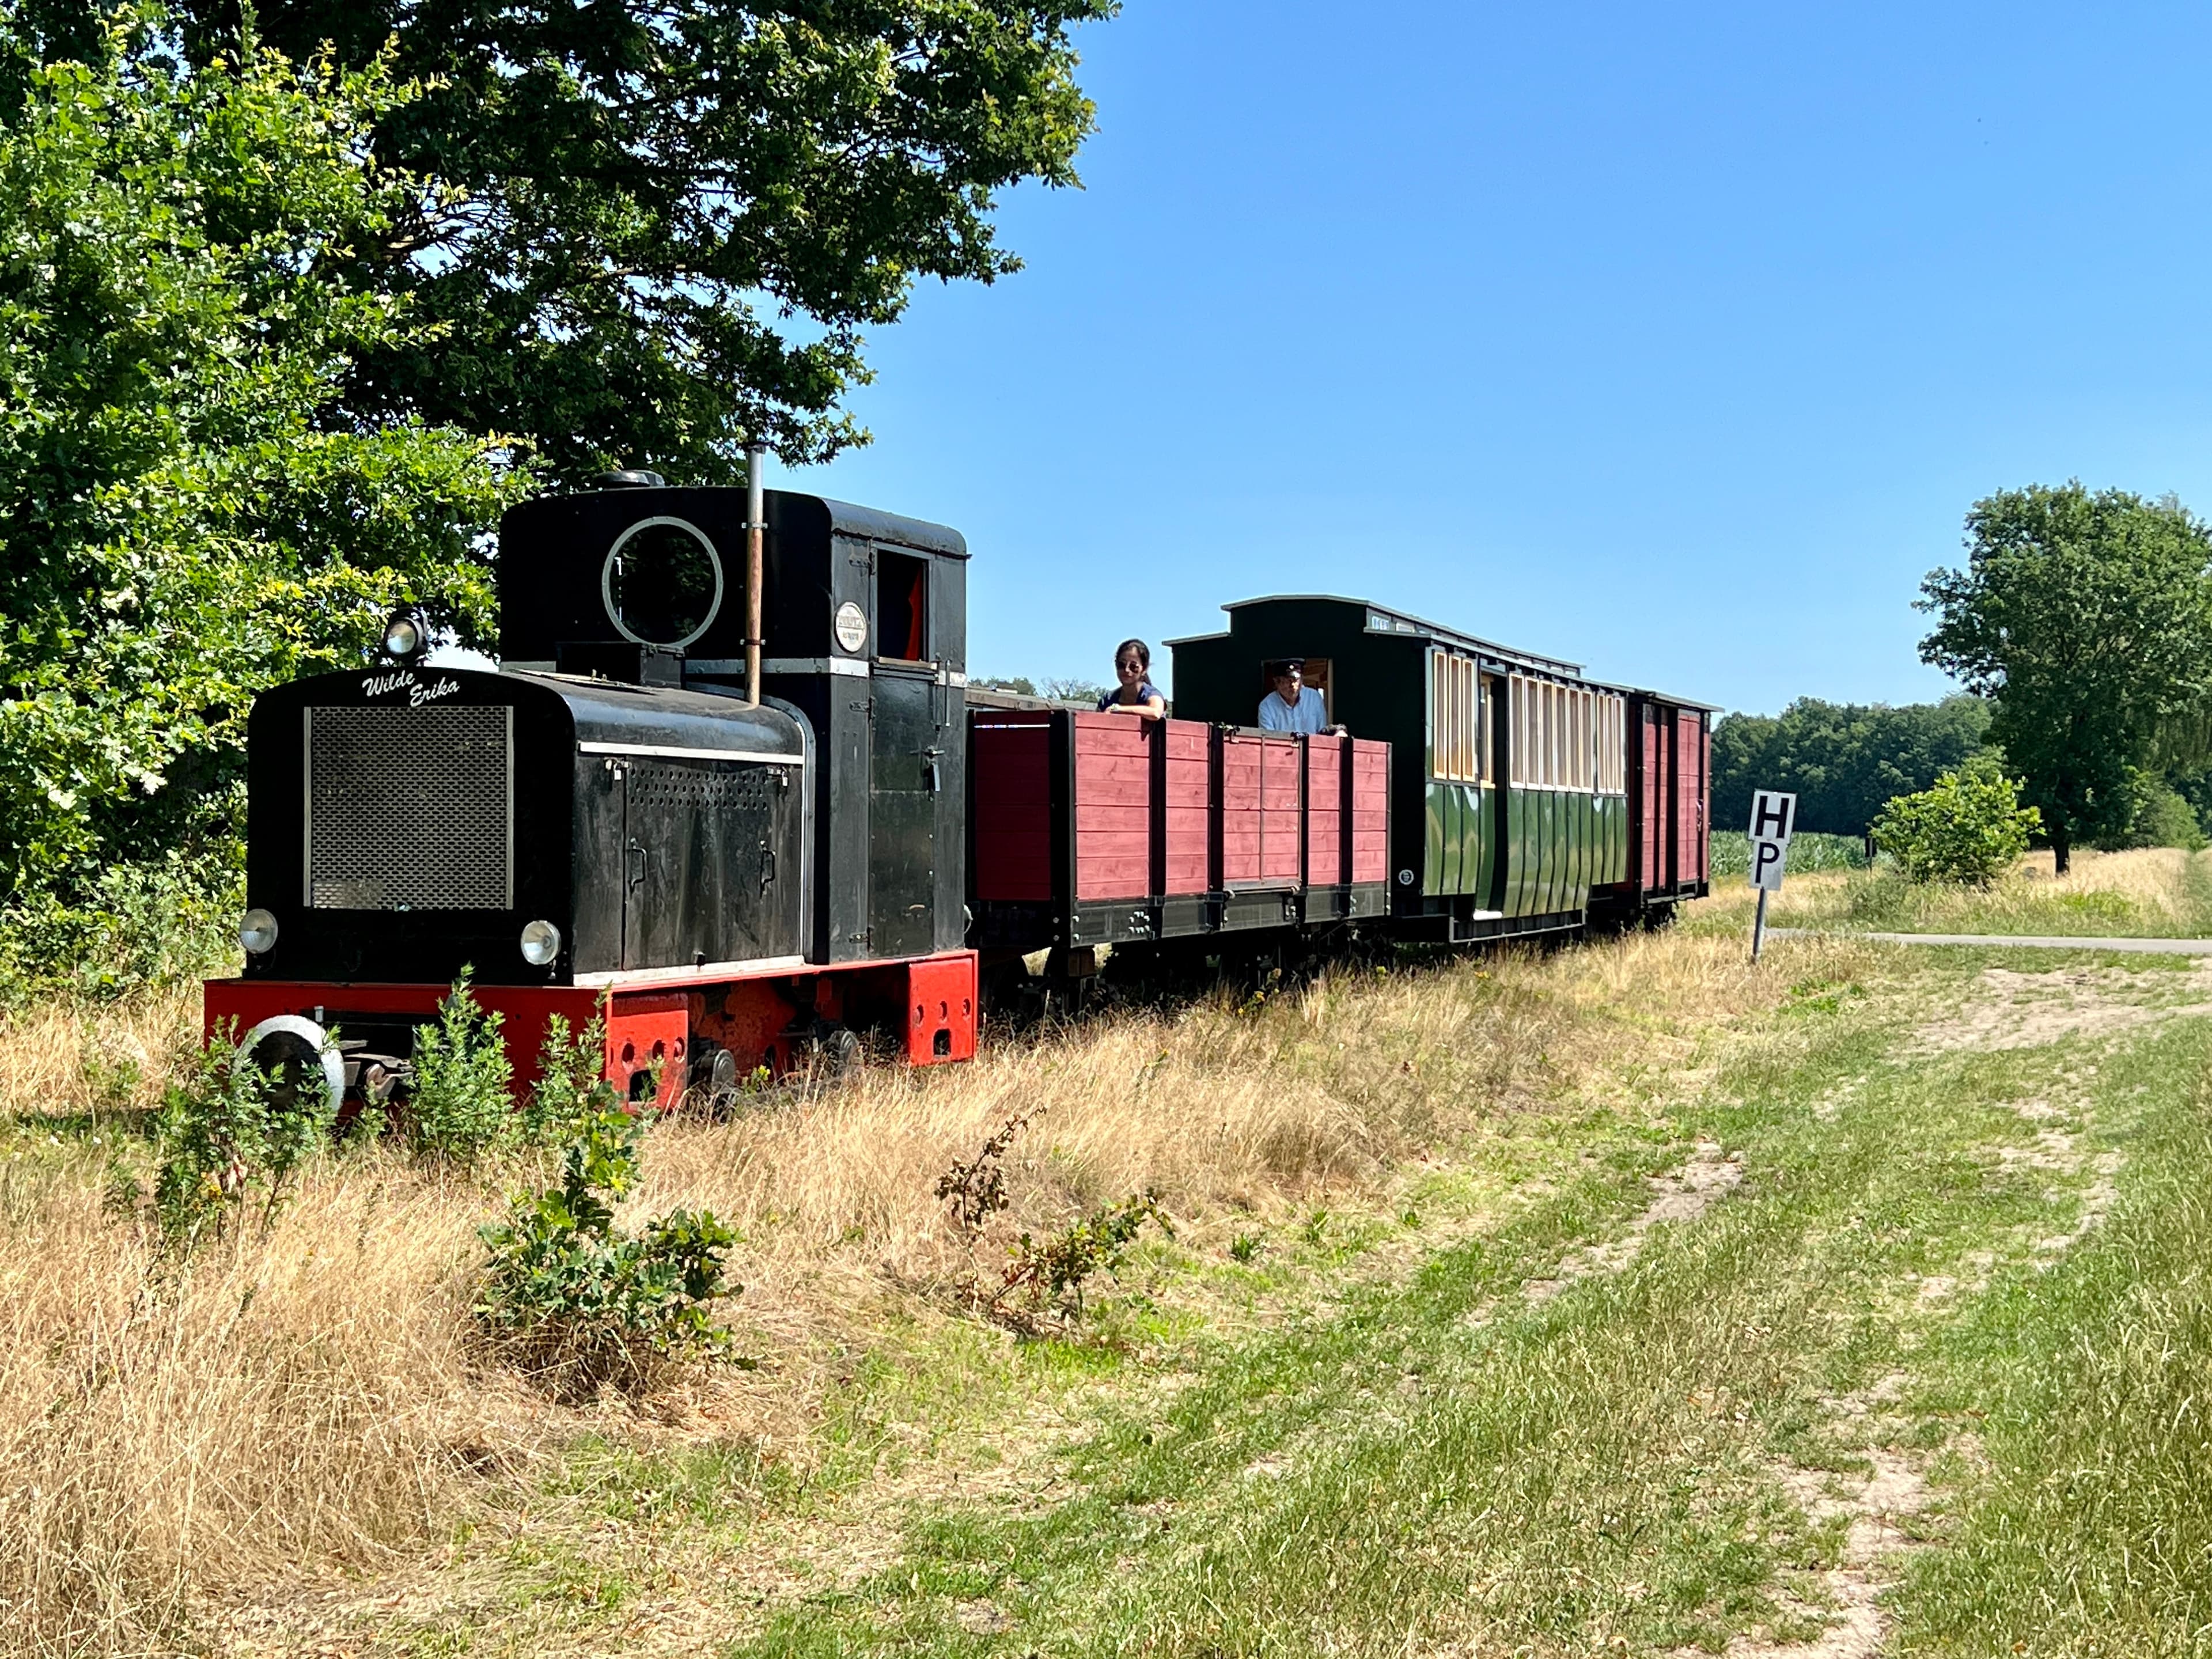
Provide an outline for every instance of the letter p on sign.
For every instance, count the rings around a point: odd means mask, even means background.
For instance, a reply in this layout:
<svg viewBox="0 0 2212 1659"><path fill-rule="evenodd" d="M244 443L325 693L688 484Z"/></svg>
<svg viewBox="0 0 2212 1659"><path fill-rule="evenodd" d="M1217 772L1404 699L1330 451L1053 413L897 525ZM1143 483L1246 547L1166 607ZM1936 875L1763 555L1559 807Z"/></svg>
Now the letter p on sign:
<svg viewBox="0 0 2212 1659"><path fill-rule="evenodd" d="M1796 805L1796 794L1763 790L1755 792L1750 825L1750 884L1766 891L1778 891L1782 887L1788 842L1793 832Z"/></svg>

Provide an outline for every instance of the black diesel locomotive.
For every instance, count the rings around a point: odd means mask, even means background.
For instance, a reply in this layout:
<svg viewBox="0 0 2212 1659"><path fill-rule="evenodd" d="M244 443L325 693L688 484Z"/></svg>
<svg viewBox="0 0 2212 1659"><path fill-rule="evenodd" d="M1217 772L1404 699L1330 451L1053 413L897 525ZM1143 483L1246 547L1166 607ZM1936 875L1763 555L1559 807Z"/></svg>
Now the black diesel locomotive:
<svg viewBox="0 0 2212 1659"><path fill-rule="evenodd" d="M291 683L258 698L251 722L246 972L206 986L207 1029L236 1029L259 1058L316 1064L333 1092L380 1097L407 1079L415 1032L465 967L480 1002L500 1012L519 1079L530 1078L549 1017L605 1018L607 1074L635 1100L730 1089L760 1066L779 1073L811 1052L842 1064L866 1030L886 1035L917 1065L974 1055L981 969L1083 978L1113 949L1205 948L1352 927L1456 940L1579 926L1601 914L1649 915L1705 888L1705 708L1582 680L1576 670L1352 601L1283 599L1233 607L1229 633L1176 644L1180 719L1151 723L977 692L965 684L965 543L950 529L789 492L673 488L632 473L597 491L521 506L502 523L498 571L504 664L496 672L428 665L427 622L395 617L374 666ZM1267 658L1304 654L1348 738L1249 731ZM749 592L747 549L756 526L760 583Z"/></svg>

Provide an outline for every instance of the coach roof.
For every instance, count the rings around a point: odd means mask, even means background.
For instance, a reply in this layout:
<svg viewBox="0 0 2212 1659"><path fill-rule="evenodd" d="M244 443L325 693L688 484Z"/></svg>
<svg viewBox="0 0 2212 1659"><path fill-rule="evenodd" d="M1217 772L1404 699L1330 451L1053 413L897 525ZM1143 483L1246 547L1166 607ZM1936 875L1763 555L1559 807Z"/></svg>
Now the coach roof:
<svg viewBox="0 0 2212 1659"><path fill-rule="evenodd" d="M1511 647L1366 599L1337 594L1311 593L1261 596L1225 604L1220 608L1228 612L1279 604L1326 604L1364 610L1365 632L1395 635L1453 647L1490 659L1502 665L1573 678L1598 689L1644 697L1686 708L1720 713L1719 707L1661 691L1591 678L1579 663ZM1229 636L1226 632L1182 636L1163 641L1170 647Z"/></svg>
<svg viewBox="0 0 2212 1659"><path fill-rule="evenodd" d="M1246 608L1287 603L1322 603L1358 608L1366 611L1366 631L1398 635L1448 645L1498 659L1504 663L1580 678L1583 674L1583 665L1504 646L1365 599L1334 594L1271 594L1224 604L1221 609L1232 613ZM1221 635L1188 635L1164 641L1171 647Z"/></svg>

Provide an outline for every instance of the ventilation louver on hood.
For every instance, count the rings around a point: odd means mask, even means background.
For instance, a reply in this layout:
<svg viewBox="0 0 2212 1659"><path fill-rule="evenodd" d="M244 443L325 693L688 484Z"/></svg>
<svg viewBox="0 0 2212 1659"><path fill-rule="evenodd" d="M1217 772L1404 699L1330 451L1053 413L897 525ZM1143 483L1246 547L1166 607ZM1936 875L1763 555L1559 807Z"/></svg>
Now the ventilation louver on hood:
<svg viewBox="0 0 2212 1659"><path fill-rule="evenodd" d="M510 909L513 906L513 710L507 707L309 707L306 711L307 761L305 902L312 908L374 911Z"/></svg>

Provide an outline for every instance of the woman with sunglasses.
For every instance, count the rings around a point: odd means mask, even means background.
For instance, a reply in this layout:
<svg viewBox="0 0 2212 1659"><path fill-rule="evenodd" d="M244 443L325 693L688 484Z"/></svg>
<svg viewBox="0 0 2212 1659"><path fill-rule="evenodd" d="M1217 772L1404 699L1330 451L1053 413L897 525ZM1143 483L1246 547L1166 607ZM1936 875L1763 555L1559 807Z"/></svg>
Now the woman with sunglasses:
<svg viewBox="0 0 2212 1659"><path fill-rule="evenodd" d="M1166 705L1164 695L1148 679L1150 649L1141 639L1125 640L1115 653L1118 689L1100 697L1098 711L1131 714L1148 720L1165 718Z"/></svg>

